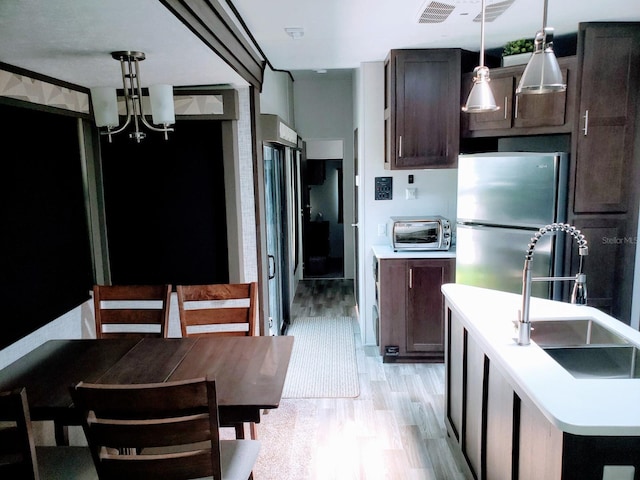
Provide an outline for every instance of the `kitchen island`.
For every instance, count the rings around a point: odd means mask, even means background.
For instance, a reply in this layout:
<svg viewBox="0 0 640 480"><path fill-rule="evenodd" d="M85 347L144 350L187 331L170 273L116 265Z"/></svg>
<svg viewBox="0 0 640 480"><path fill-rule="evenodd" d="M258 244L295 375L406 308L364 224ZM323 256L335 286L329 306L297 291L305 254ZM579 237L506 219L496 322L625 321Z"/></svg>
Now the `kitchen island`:
<svg viewBox="0 0 640 480"><path fill-rule="evenodd" d="M441 288L445 298L446 425L449 435L464 458L470 474L479 479L637 479L640 474L640 378L615 378L572 372L559 364L532 335L531 345L520 346L514 341L515 327L522 300L521 295L456 284L446 284ZM536 322L589 320L615 337L624 339L630 351L640 344L640 333L594 308L532 298L530 315L534 330ZM638 365L632 365L628 377L638 376ZM538 323L540 332L549 324ZM591 349L597 345L582 345Z"/></svg>

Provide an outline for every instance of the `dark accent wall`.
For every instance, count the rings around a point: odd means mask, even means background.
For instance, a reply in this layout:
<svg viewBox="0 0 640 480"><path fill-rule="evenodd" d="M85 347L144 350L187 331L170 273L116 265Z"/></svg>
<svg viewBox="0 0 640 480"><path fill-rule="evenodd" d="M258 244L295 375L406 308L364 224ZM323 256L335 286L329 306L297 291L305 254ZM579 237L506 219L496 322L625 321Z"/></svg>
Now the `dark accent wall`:
<svg viewBox="0 0 640 480"><path fill-rule="evenodd" d="M92 281L89 240L85 212L81 163L76 118L41 111L0 104L0 115L4 120L0 137L2 141L2 155L0 161L0 298L0 348L5 347L88 300Z"/></svg>
<svg viewBox="0 0 640 480"><path fill-rule="evenodd" d="M139 145L125 133L115 136L111 145L104 136L101 143L108 241L112 284L200 284L229 282L221 122L209 120L178 120L174 132L169 134L169 140L165 141L162 134L151 132Z"/></svg>

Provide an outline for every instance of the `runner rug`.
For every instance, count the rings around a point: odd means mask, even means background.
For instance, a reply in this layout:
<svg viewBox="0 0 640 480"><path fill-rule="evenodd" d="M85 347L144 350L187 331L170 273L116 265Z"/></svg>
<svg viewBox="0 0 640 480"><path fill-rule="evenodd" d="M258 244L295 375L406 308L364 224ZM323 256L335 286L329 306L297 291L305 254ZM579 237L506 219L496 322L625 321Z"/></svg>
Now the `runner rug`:
<svg viewBox="0 0 640 480"><path fill-rule="evenodd" d="M284 387L283 398L323 398L358 397L359 387L353 323L355 320L351 317L297 317L289 327L286 334L295 337L291 359Z"/></svg>

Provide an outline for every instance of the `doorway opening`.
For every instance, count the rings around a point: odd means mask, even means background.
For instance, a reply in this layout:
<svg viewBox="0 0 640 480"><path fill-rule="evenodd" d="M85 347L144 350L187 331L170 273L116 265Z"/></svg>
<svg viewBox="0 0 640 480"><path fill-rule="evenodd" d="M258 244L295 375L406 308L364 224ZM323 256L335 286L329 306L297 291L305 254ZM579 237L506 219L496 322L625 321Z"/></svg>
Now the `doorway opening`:
<svg viewBox="0 0 640 480"><path fill-rule="evenodd" d="M305 183L304 189L306 196L305 200L303 241L304 251L304 278L344 278L344 258L343 171L342 159L317 159L307 158L304 177Z"/></svg>

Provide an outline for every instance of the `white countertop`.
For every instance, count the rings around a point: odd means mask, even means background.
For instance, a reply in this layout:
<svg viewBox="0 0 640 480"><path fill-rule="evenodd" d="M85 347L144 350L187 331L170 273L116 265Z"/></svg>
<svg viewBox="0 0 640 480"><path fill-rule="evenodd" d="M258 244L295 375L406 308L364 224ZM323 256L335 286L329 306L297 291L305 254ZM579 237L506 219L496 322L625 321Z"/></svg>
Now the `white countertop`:
<svg viewBox="0 0 640 480"><path fill-rule="evenodd" d="M576 379L532 341L529 346L518 346L514 340L515 332L513 324L521 307L521 295L458 284L446 284L441 287L450 308L460 314L464 326L473 336L490 359L506 377L518 395L526 395L552 423L562 431L579 435L640 435L640 379ZM541 299L531 297L530 320L573 318L591 318L625 337L636 346L640 346L640 333L632 328L594 308Z"/></svg>
<svg viewBox="0 0 640 480"><path fill-rule="evenodd" d="M455 258L456 254L455 246L452 246L449 250L443 251L428 250L420 251L399 251L397 252L392 249L390 245L372 245L373 254L379 259L391 259L398 258L396 259L407 258L431 258L435 259L440 258Z"/></svg>

